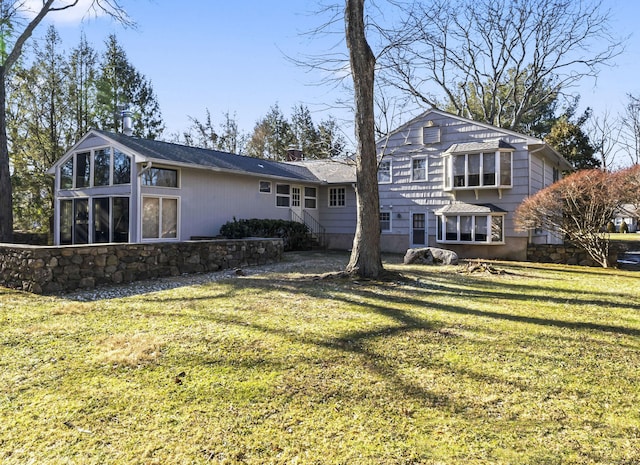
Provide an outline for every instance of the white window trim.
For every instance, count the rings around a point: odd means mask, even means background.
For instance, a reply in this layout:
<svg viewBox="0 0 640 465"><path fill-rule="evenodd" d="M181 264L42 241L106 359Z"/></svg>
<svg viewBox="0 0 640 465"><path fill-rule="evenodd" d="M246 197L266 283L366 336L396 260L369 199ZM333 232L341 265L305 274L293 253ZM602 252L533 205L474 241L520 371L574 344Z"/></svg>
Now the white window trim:
<svg viewBox="0 0 640 465"><path fill-rule="evenodd" d="M393 215L391 210L383 209L381 209L379 214L386 213L389 215L389 228L387 229L382 229L382 226L381 229L381 233L389 233L393 231Z"/></svg>
<svg viewBox="0 0 640 465"><path fill-rule="evenodd" d="M133 157L121 150L118 150L129 158L131 169L129 183L113 184L114 173L115 150L117 150L114 146L108 145L104 145L84 149L78 149L59 163L57 170L57 181L56 186L58 190L83 190L93 188L101 188L123 186L131 185L133 176ZM105 185L95 186L95 153L103 150L107 150L109 154L109 182ZM80 187L76 187L77 171L77 155L89 153L89 186ZM61 172L62 166L66 164L69 160L72 160L72 186L69 188L61 188L61 182L62 177Z"/></svg>
<svg viewBox="0 0 640 465"><path fill-rule="evenodd" d="M303 208L309 210L316 210L318 207L318 188L314 186L304 186L302 187L303 191L302 200L303 204ZM306 202L307 199L313 199L315 202L315 207L307 207ZM315 191L315 196L306 196L307 191L305 190L309 188L313 188Z"/></svg>
<svg viewBox="0 0 640 465"><path fill-rule="evenodd" d="M292 204L291 200L292 200L291 192L292 188L293 187L289 184L281 183L276 183L275 188L275 204L276 208L291 208ZM283 194L278 192L278 186L288 186L289 190L289 194ZM289 203L285 206L281 205L278 205L278 198L287 198Z"/></svg>
<svg viewBox="0 0 640 465"><path fill-rule="evenodd" d="M391 159L382 159L380 162L378 167L377 178L379 184L391 184L393 181L393 164ZM383 163L388 164L389 165L388 174L389 179L386 181L381 181L380 178L380 167L381 167Z"/></svg>
<svg viewBox="0 0 640 465"><path fill-rule="evenodd" d="M411 172L410 174L411 178L411 182L427 182L428 180L428 157L426 156L416 156L411 158L411 163L410 168ZM424 179L414 179L414 160L424 160L425 164L424 171Z"/></svg>
<svg viewBox="0 0 640 465"><path fill-rule="evenodd" d="M505 239L506 213L496 214L490 214L458 213L454 215L449 215L441 214L436 216L439 223L436 232L436 242L439 243L469 245L503 245L506 243ZM487 226L487 241L477 241L473 240L469 241L463 241L458 239L454 240L446 240L446 218L457 218L457 225L456 229L458 238L460 237L460 216L468 216L472 217L471 231L475 237L475 222L476 217L488 217ZM492 220L493 217L502 217L502 239L499 241L493 241L491 232ZM444 234L444 239L440 237L440 230Z"/></svg>
<svg viewBox="0 0 640 465"><path fill-rule="evenodd" d="M513 188L513 150L498 150L494 152L495 162L495 176L496 184L484 185L484 159L483 154L492 152L473 152L467 153L449 154L445 156L444 161L446 166L445 173L443 180L443 187L445 191L477 190L500 189L508 189ZM480 169L479 178L480 184L475 186L469 186L469 155L480 155ZM465 157L464 166L465 167L464 178L465 186L456 186L454 174L454 158L459 156ZM501 184L500 182L502 177L500 160L501 154L508 154L510 155L510 184ZM447 176L449 184L447 186Z"/></svg>
<svg viewBox="0 0 640 465"><path fill-rule="evenodd" d="M259 183L259 193L264 194L271 194L272 192L272 181L260 180ZM263 183L268 184L268 190L262 190L262 185Z"/></svg>
<svg viewBox="0 0 640 465"><path fill-rule="evenodd" d="M347 204L346 194L347 192L346 187L330 187L328 190L328 195L327 202L328 208L345 208ZM343 199L343 203L341 204L331 205L331 192L334 191L340 191L340 190L344 192ZM336 200L339 198L336 194Z"/></svg>
<svg viewBox="0 0 640 465"><path fill-rule="evenodd" d="M140 209L139 213L140 223L140 238L142 242L175 242L180 241L181 233L181 196L170 196L147 194L143 194L140 199ZM177 201L176 224L176 238L165 238L161 237L153 238L144 238L144 200L147 198L155 198L160 200L159 205L159 229L162 225L162 205L163 199L171 199ZM160 236L161 230L158 231L158 236Z"/></svg>
<svg viewBox="0 0 640 465"><path fill-rule="evenodd" d="M149 169L153 169L170 170L176 172L176 181L177 187L163 186L157 186L144 184L144 178L142 175L140 178L140 186L144 189L152 189L175 190L181 190L181 169L176 167L163 165L154 165ZM139 173L139 177L142 173Z"/></svg>

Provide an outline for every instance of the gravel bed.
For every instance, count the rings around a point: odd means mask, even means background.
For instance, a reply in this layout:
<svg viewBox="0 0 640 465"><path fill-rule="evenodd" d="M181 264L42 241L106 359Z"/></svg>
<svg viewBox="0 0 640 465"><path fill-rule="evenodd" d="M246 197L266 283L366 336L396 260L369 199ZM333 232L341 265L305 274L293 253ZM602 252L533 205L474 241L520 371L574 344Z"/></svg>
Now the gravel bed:
<svg viewBox="0 0 640 465"><path fill-rule="evenodd" d="M329 252L292 252L286 254L281 262L271 264L230 269L207 273L187 274L175 277L169 277L145 280L117 285L100 286L89 290L79 290L61 294L58 296L66 299L85 302L125 297L172 289L179 287L204 284L227 279L236 279L251 276L272 273L314 273L344 269L348 255Z"/></svg>

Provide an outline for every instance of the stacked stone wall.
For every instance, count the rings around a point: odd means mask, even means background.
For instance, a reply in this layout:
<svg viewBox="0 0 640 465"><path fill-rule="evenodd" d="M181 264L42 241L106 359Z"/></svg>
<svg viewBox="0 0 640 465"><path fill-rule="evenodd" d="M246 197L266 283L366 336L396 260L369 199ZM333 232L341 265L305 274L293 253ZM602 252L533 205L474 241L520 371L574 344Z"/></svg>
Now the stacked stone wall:
<svg viewBox="0 0 640 465"><path fill-rule="evenodd" d="M574 265L598 267L600 265L593 260L584 250L573 245L567 244L558 245L550 244L528 244L527 253L527 260L532 262ZM616 263L618 254L624 252L627 247L623 244L610 244L609 264L613 267Z"/></svg>
<svg viewBox="0 0 640 465"><path fill-rule="evenodd" d="M271 263L282 260L283 244L282 239L256 239L226 240L153 243L149 244L117 244L70 246L31 246L8 244L0 244L0 285L40 294L50 294L80 289L90 289L103 285L126 283L147 279L175 276L183 274L217 271L222 269Z"/></svg>

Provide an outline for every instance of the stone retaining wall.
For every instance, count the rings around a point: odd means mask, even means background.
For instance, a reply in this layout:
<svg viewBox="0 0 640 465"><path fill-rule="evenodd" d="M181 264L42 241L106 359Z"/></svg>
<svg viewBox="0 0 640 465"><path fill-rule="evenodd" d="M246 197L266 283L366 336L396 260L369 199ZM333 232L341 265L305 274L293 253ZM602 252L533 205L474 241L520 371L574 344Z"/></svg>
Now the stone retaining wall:
<svg viewBox="0 0 640 465"><path fill-rule="evenodd" d="M527 251L527 260L532 262L545 263L551 263L573 265L600 267L600 265L590 258L588 254L582 249L570 244L557 245L549 244L528 244ZM618 254L626 250L626 245L613 243L610 245L609 262L611 266L615 266Z"/></svg>
<svg viewBox="0 0 640 465"><path fill-rule="evenodd" d="M102 285L115 284L153 278L175 276L187 273L207 272L236 267L272 263L282 260L283 244L282 239L253 239L223 240L155 243L149 244L115 244L72 246L29 246L9 244L0 244L0 285L40 294L48 294L84 288L89 289Z"/></svg>

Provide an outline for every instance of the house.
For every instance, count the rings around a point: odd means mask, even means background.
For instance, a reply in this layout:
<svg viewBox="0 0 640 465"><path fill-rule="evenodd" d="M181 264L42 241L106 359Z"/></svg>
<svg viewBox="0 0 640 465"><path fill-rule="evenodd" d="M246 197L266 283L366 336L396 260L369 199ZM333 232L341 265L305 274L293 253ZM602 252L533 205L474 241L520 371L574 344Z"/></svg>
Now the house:
<svg viewBox="0 0 640 465"><path fill-rule="evenodd" d="M616 232L621 232L620 230L623 222L626 223L627 227L629 233L633 233L638 232L638 221L640 216L640 212L635 205L631 204L625 204L616 212L616 216L613 220Z"/></svg>
<svg viewBox="0 0 640 465"><path fill-rule="evenodd" d="M56 245L119 242L185 241L197 237L217 236L223 224L234 219L263 218L305 221L318 227L329 248L349 248L356 226L346 218L355 218L355 170L352 164L327 161L287 164L159 141L149 140L92 129L49 169L49 173L55 176L54 241Z"/></svg>
<svg viewBox="0 0 640 465"><path fill-rule="evenodd" d="M382 251L403 253L408 248L430 246L452 249L462 258L498 258L526 260L527 243L556 243L560 240L546 231L524 232L516 231L514 223L514 211L524 199L558 180L563 172L571 169L570 163L541 140L437 110L431 109L391 132L377 143L379 162L378 176L380 199L381 245Z"/></svg>
<svg viewBox="0 0 640 465"><path fill-rule="evenodd" d="M234 219L263 218L303 221L331 249L350 249L356 226L355 168L350 161L321 160L295 161L283 163L158 141L148 140L94 129L90 131L49 170L55 177L55 210L54 235L56 244L80 244L114 242L184 241L195 238L216 236L223 224ZM514 211L524 199L559 179L562 172L571 169L569 163L541 140L432 109L403 125L378 142L381 240L381 251L403 253L409 248L431 246L453 249L462 258L500 258L525 260L528 243L558 243L558 239L546 231L522 232L514 228Z"/></svg>

